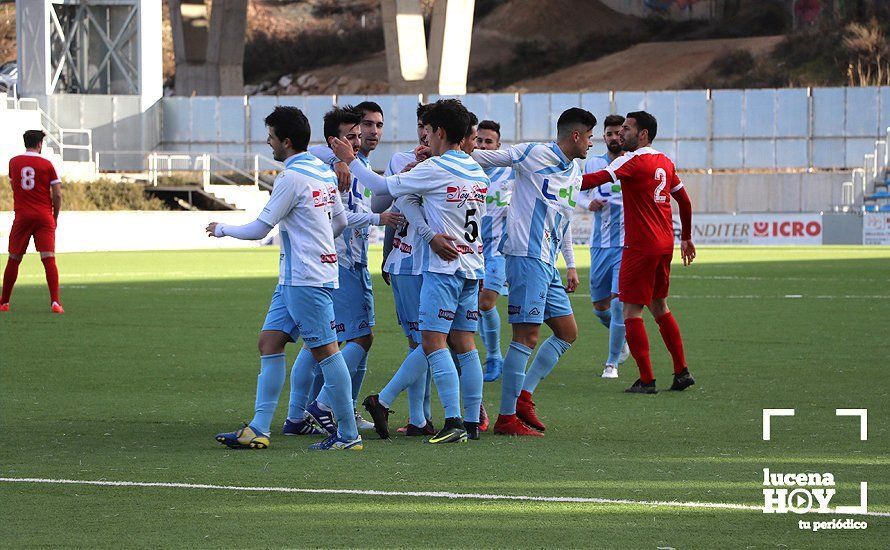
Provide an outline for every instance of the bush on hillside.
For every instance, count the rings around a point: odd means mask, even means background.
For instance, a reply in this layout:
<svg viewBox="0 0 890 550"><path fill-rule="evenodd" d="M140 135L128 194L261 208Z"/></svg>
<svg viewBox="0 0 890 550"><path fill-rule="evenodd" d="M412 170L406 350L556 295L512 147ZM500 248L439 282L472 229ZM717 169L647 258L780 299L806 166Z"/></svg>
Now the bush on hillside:
<svg viewBox="0 0 890 550"><path fill-rule="evenodd" d="M62 209L78 211L133 210L147 210L151 211L168 210L164 202L156 198L146 196L143 185L132 183L120 183L107 180L98 180L90 183L64 181L62 189ZM13 207L13 196L8 177L2 176L0 180L0 210L10 211Z"/></svg>

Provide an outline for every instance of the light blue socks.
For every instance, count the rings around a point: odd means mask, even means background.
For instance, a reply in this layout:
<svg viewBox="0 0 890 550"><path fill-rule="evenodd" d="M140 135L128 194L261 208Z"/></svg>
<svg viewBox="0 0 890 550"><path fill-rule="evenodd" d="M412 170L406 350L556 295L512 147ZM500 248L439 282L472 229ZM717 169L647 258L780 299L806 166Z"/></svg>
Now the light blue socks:
<svg viewBox="0 0 890 550"><path fill-rule="evenodd" d="M461 367L460 386L460 393L462 397L464 406L464 420L478 423L480 415L480 407L482 402L483 384L483 373L478 351L474 349L469 352L457 355Z"/></svg>
<svg viewBox="0 0 890 550"><path fill-rule="evenodd" d="M432 352L427 356L440 399L445 410L446 418L461 418L460 397L460 380L450 352L446 347ZM422 350L422 345L417 348Z"/></svg>
<svg viewBox="0 0 890 550"><path fill-rule="evenodd" d="M322 390L330 402L331 408L338 423L338 432L341 438L354 441L358 436L352 400L351 378L345 361L340 351L317 363L323 373L325 382Z"/></svg>
<svg viewBox="0 0 890 550"><path fill-rule="evenodd" d="M623 316L623 304L617 298L613 298L610 309L611 311L611 319L609 341L609 356L606 362L611 365L618 366L618 361L625 342L626 331Z"/></svg>
<svg viewBox="0 0 890 550"><path fill-rule="evenodd" d="M293 422L298 422L304 419L306 415L305 408L308 402L309 394L315 377L314 370L316 367L316 363L309 349L302 347L292 367L290 383L291 388L288 412L287 418Z"/></svg>
<svg viewBox="0 0 890 550"><path fill-rule="evenodd" d="M611 319L611 315L610 310L601 311L594 308L594 312L597 317L602 325L608 329L610 327Z"/></svg>
<svg viewBox="0 0 890 550"><path fill-rule="evenodd" d="M512 415L516 413L516 402L523 386L525 375L525 370L532 350L526 346L517 342L511 342L507 353L504 360L502 379L502 392L500 408L500 414L505 415Z"/></svg>
<svg viewBox="0 0 890 550"><path fill-rule="evenodd" d="M341 349L341 353L346 364L351 379L353 402L353 408L355 408L355 396L359 390L354 385L359 370L362 364L366 361L367 353L362 346L354 342L349 342ZM315 400L321 405L329 406L330 398L322 388ZM362 371L361 379L364 377L364 371ZM360 385L362 380L359 380Z"/></svg>
<svg viewBox="0 0 890 550"><path fill-rule="evenodd" d="M355 373L352 376L353 402L354 408L357 408L357 402L367 369L368 354L366 353L362 360L359 363Z"/></svg>
<svg viewBox="0 0 890 550"><path fill-rule="evenodd" d="M500 348L500 329L501 321L496 307L486 311L480 309L481 319L481 335L482 341L486 349L486 361L488 357L501 358L502 356Z"/></svg>
<svg viewBox="0 0 890 550"><path fill-rule="evenodd" d="M286 372L285 353L261 356L260 361L260 372L258 376L255 405L255 414L249 425L266 435L270 434L271 423L285 380Z"/></svg>
<svg viewBox="0 0 890 550"><path fill-rule="evenodd" d="M539 348L535 358L525 377L524 383L522 389L532 394L542 379L543 379L552 371L559 359L572 345L554 336L550 336Z"/></svg>
<svg viewBox="0 0 890 550"><path fill-rule="evenodd" d="M422 378L428 367L427 358L423 351L422 346L417 346L405 359L402 364L385 387L380 392L379 397L380 403L389 408L400 393L406 389L417 380Z"/></svg>

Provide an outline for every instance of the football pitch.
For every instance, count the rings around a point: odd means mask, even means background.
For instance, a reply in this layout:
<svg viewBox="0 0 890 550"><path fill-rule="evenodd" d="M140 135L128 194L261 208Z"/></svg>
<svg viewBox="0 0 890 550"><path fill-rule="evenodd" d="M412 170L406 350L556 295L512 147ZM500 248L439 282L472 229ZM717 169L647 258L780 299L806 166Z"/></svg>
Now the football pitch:
<svg viewBox="0 0 890 550"><path fill-rule="evenodd" d="M311 453L306 447L322 437L282 437L274 432L270 450L233 452L212 439L251 418L259 362L255 341L277 278L277 248L218 251L64 254L58 258L66 315L50 315L42 267L35 253L24 258L10 313L0 314L0 412L4 441L0 448L0 546L248 547L890 548L890 247L701 248L692 268L674 263L670 304L682 328L690 368L698 384L682 393L663 391L655 396L622 393L638 377L632 359L623 366L619 381L600 379L608 334L592 314L587 288L587 249L577 249L582 286L572 299L580 329L579 339L535 394L539 414L549 427L544 438L511 438L487 434L464 445L433 445L397 435L387 442L366 431L363 453ZM859 505L861 481L867 481L868 514L763 514L764 467L775 473L831 473L836 483L831 507ZM379 391L404 358L406 342L395 320L392 296L377 272L374 277L377 325L362 396ZM659 388L666 390L671 380L670 360L651 317L645 314ZM799 523L849 519L867 523L866 529L802 529ZM795 417L773 417L770 441L762 440L763 408L795 408ZM859 418L835 416L838 408L868 409L868 438L861 442ZM500 382L486 383L484 401L494 421L500 395ZM394 405L393 428L408 417L404 394ZM286 411L287 389L272 427L280 429ZM441 424L442 410L434 398L434 421ZM380 250L372 250L371 266L379 266ZM509 341L509 327L504 323L503 346Z"/></svg>

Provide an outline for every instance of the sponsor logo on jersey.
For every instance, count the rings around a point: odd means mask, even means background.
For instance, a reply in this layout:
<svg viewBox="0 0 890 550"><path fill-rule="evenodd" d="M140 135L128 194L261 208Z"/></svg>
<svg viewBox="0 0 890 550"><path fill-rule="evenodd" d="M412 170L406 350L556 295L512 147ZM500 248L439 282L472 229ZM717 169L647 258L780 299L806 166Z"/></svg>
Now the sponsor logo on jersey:
<svg viewBox="0 0 890 550"><path fill-rule="evenodd" d="M328 203L329 198L327 194L323 191L319 190L313 190L312 193L313 202L313 206L317 208L325 207Z"/></svg>
<svg viewBox="0 0 890 550"><path fill-rule="evenodd" d="M535 316L540 315L540 310L539 312L538 308L533 308L529 313L530 315Z"/></svg>
<svg viewBox="0 0 890 550"><path fill-rule="evenodd" d="M321 263L329 263L333 264L337 263L337 255L336 253L333 253L329 254L324 254L320 255Z"/></svg>
<svg viewBox="0 0 890 550"><path fill-rule="evenodd" d="M410 321L409 323L408 321L408 326L409 330L418 331L419 329L419 323L416 321Z"/></svg>
<svg viewBox="0 0 890 550"><path fill-rule="evenodd" d="M369 328L369 324L368 321L363 320L359 325L359 329L362 329Z"/></svg>
<svg viewBox="0 0 890 550"><path fill-rule="evenodd" d="M455 244L454 246L458 253L463 254L471 254L475 253L475 252L472 246L468 245L460 244Z"/></svg>
<svg viewBox="0 0 890 550"><path fill-rule="evenodd" d="M345 324L341 323L336 323L334 329L335 327L336 332L339 333L345 332Z"/></svg>
<svg viewBox="0 0 890 550"><path fill-rule="evenodd" d="M407 254L411 254L412 252L413 246L410 244L401 240L401 239L397 237L393 239L393 248Z"/></svg>
<svg viewBox="0 0 890 550"><path fill-rule="evenodd" d="M471 187L463 186L447 186L446 191L446 202L456 204L460 207L464 206L467 202L474 203L485 203L487 191L487 187L483 185L475 184Z"/></svg>
<svg viewBox="0 0 890 550"><path fill-rule="evenodd" d="M439 309L438 313L438 317L449 321L453 321L455 317L455 312L450 310Z"/></svg>
<svg viewBox="0 0 890 550"><path fill-rule="evenodd" d="M521 306L508 305L508 314L511 315L518 315L521 311Z"/></svg>
<svg viewBox="0 0 890 550"><path fill-rule="evenodd" d="M475 321L478 320L479 316L479 311L477 310L468 310L466 314L466 319Z"/></svg>

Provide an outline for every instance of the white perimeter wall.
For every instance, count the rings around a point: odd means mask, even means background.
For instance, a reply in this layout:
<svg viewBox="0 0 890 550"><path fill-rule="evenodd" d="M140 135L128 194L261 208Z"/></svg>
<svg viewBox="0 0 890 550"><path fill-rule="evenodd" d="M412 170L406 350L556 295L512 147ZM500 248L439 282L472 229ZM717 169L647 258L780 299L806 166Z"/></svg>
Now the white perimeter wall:
<svg viewBox="0 0 890 550"><path fill-rule="evenodd" d="M213 248L235 248L249 246L259 246L259 242L241 241L230 238L219 239L207 237L204 228L212 221L241 224L254 220L256 213L240 212L144 212L136 211L90 212L64 211L60 213L56 237L56 251L63 252L142 250L179 250ZM13 212L0 212L0 251L7 252L9 233L14 216ZM32 240L28 251L35 251Z"/></svg>

